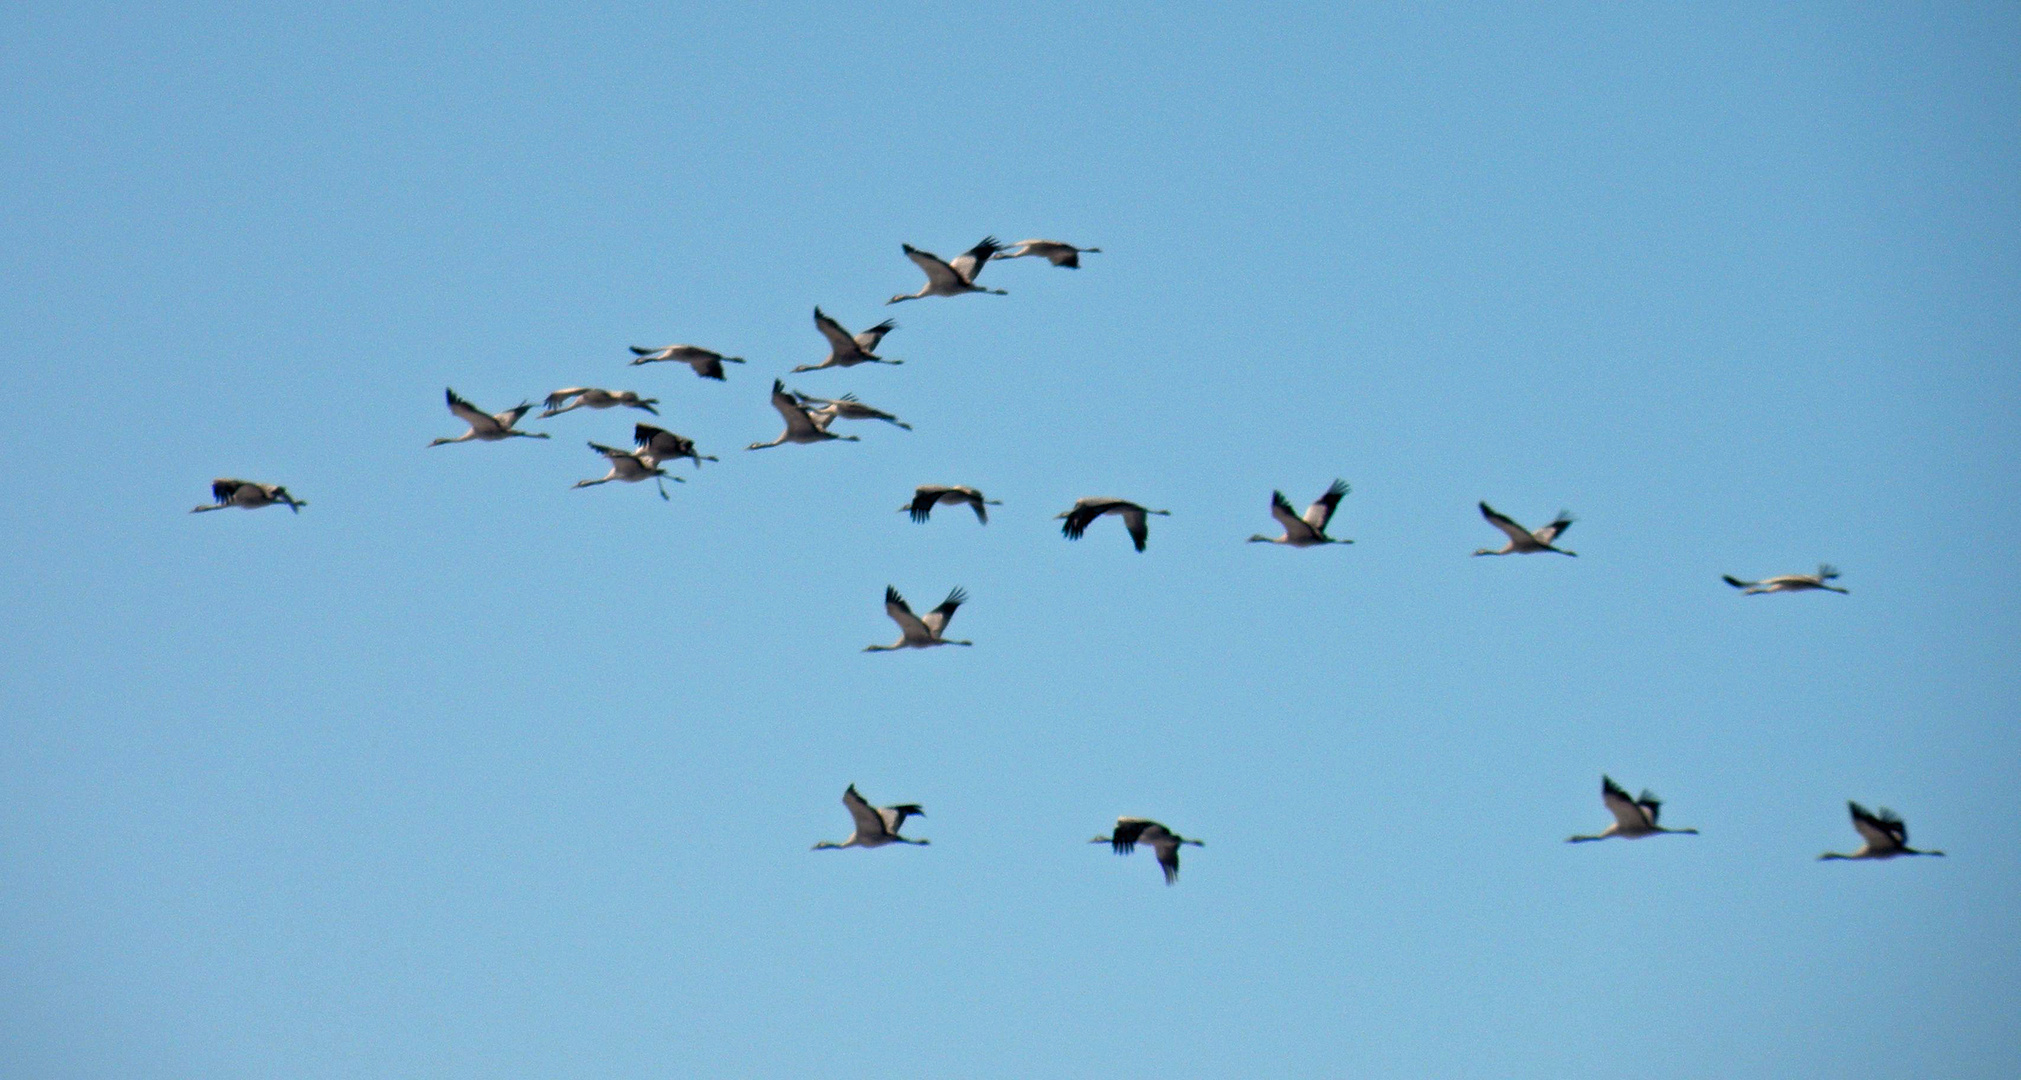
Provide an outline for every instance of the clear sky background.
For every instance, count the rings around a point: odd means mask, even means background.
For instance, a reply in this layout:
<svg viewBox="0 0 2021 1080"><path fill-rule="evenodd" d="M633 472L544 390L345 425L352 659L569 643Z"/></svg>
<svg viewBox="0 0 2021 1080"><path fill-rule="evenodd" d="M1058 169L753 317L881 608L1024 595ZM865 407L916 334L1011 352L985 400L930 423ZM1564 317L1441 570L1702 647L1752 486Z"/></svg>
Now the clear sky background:
<svg viewBox="0 0 2021 1080"><path fill-rule="evenodd" d="M273 5L19 4L0 10L0 320L9 395L0 582L0 1075L25 1078L1264 1077L2013 1078L2021 1064L2021 822L2008 805L2021 761L2021 598L2012 569L2021 463L2021 11L2007 4L1176 8L1151 5ZM624 442L638 413L581 411L529 425L555 438L423 448L464 428L442 408L445 384L493 410L575 383L642 390L719 462L673 486L569 487L605 470L583 441ZM863 442L742 452L779 431L770 379L824 356L813 305L855 328L896 317L882 351L907 363L791 377L811 394L854 392L917 426L853 425ZM1025 259L985 271L1008 294L880 305L921 282L900 242L952 255L989 233L1102 246L1077 273ZM1248 544L1278 487L1302 507L1338 475L1354 484L1333 529L1355 545L1302 551ZM951 628L976 647L878 655L887 582L926 608L959 583L973 596ZM924 803L930 847L809 853L850 830L838 796L853 781L874 801ZM1151 860L1085 844L1120 814L1152 816L1205 841L1169 890ZM1566 846L1605 824L1600 774L1666 798L1665 820L1702 836ZM1844 802L1894 806L1941 859L1816 863L1857 845ZM1535 527L1569 506L1576 558L1469 559L1502 539L1474 511L1481 498ZM1139 556L1110 518L1070 545L1052 515L1093 493L1169 508ZM958 508L918 527L894 510L919 482L970 483L1005 501L984 529ZM283 482L310 507L189 516L215 475ZM678 341L749 357L718 384L671 365L628 368L626 347ZM1852 595L1738 596L1718 579L1803 571L1833 561Z"/></svg>

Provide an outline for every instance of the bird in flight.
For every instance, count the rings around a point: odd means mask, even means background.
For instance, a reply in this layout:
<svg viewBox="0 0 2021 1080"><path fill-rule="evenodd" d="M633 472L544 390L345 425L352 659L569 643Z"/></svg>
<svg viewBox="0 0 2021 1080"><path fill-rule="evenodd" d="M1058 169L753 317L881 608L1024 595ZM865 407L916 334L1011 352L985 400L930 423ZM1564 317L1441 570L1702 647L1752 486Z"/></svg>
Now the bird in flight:
<svg viewBox="0 0 2021 1080"><path fill-rule="evenodd" d="M1176 884L1179 870L1179 850L1182 845L1205 846L1200 840L1181 837L1159 822L1134 817L1118 817L1112 835L1093 837L1089 843L1109 843L1117 855L1129 855L1139 841L1150 845L1155 852L1168 886Z"/></svg>
<svg viewBox="0 0 2021 1080"><path fill-rule="evenodd" d="M613 481L636 482L652 477L659 482L659 492L663 500L669 499L663 482L669 475L648 452L642 449L627 450L589 442L587 446L607 459L610 465L610 472L602 478L581 480L572 487L583 488ZM675 482L685 482L683 478L674 475Z"/></svg>
<svg viewBox="0 0 2021 1080"><path fill-rule="evenodd" d="M448 410L470 425L470 430L459 436L438 438L430 443L430 447L473 440L486 441L498 441L512 437L549 438L548 434L517 430L514 426L532 407L531 402L524 402L512 409L496 414L486 414L468 401L457 396L452 389L445 389Z"/></svg>
<svg viewBox="0 0 2021 1080"><path fill-rule="evenodd" d="M890 645L871 645L864 648L864 652L893 651L908 648L926 648L944 645L972 646L970 641L945 639L942 635L955 612L967 599L966 593L957 586L940 605L923 616L916 616L895 587L887 586L885 605L887 614L901 628L901 639Z"/></svg>
<svg viewBox="0 0 2021 1080"><path fill-rule="evenodd" d="M1550 524L1532 533L1512 519L1496 511L1483 501L1479 505L1480 512L1487 521L1509 536L1508 543L1501 549L1480 549L1473 553L1477 556L1492 555L1524 554L1548 551L1574 557L1576 553L1553 546L1554 542L1575 520L1569 512L1561 510Z"/></svg>
<svg viewBox="0 0 2021 1080"><path fill-rule="evenodd" d="M715 456L699 455L692 440L653 425L638 423L634 429L634 442L636 447L656 463L685 457L694 460L697 469L702 461L719 461Z"/></svg>
<svg viewBox="0 0 2021 1080"><path fill-rule="evenodd" d="M636 357L630 363L635 366L649 363L668 361L688 364L699 377L726 382L723 364L728 363L745 363L744 358L727 356L713 350L685 344L674 344L656 349L631 346L630 350Z"/></svg>
<svg viewBox="0 0 2021 1080"><path fill-rule="evenodd" d="M889 359L876 355L875 350L885 335L897 327L891 319L853 335L832 318L825 315L817 305L813 315L816 328L830 344L831 351L827 359L816 365L801 365L792 369L792 374L836 367L850 367L863 363L902 364L901 360Z"/></svg>
<svg viewBox="0 0 2021 1080"><path fill-rule="evenodd" d="M1900 817L1883 806L1877 813L1871 812L1856 802L1848 801L1848 807L1853 826L1866 841L1859 850L1849 854L1829 852L1820 855L1819 860L1884 859L1905 855L1944 856L1942 851L1913 849L1907 846L1908 834L1906 825Z"/></svg>
<svg viewBox="0 0 2021 1080"><path fill-rule="evenodd" d="M863 403L852 393L846 393L835 399L820 398L793 391L793 396L798 404L809 410L809 416L824 428L835 419L862 420L882 420L909 432L913 427L892 414Z"/></svg>
<svg viewBox="0 0 2021 1080"><path fill-rule="evenodd" d="M988 500L975 488L964 486L920 485L915 491L913 499L906 505L898 508L899 512L908 512L914 521L921 523L928 521L933 507L942 503L953 505L966 503L972 507L979 523L988 525L987 505L1001 505L1001 500Z"/></svg>
<svg viewBox="0 0 2021 1080"><path fill-rule="evenodd" d="M1033 256L1045 258L1055 266L1078 269L1080 265L1078 255L1085 253L1101 253L1100 247L1080 248L1061 242L1043 239L1027 239L1017 243L1007 250L993 255L998 261Z"/></svg>
<svg viewBox="0 0 2021 1080"><path fill-rule="evenodd" d="M886 303L891 304L931 296L955 296L973 292L1007 296L1004 290L987 288L975 284L975 279L985 265L1002 247L992 235L985 238L969 250L951 260L944 261L933 254L903 243L902 250L927 276L927 282L917 293L894 295Z"/></svg>
<svg viewBox="0 0 2021 1080"><path fill-rule="evenodd" d="M1169 516L1169 510L1152 510L1130 501L1106 497L1086 497L1078 500L1072 508L1055 517L1064 520L1062 534L1069 540L1078 540L1091 522L1106 514L1116 514L1121 516L1138 552L1145 551L1148 535L1147 515Z"/></svg>
<svg viewBox="0 0 2021 1080"><path fill-rule="evenodd" d="M1348 544L1353 540L1331 538L1325 534L1325 530L1343 497L1351 490L1345 481L1336 479L1323 495L1311 504L1300 517L1281 491L1273 491L1271 514L1283 527L1286 533L1278 538L1257 534L1249 538L1249 542L1265 542L1301 548L1333 543Z"/></svg>
<svg viewBox="0 0 2021 1080"><path fill-rule="evenodd" d="M1597 834L1568 837L1567 843L1593 841L1618 836L1628 840L1664 833L1697 835L1696 828L1672 829L1658 825L1661 803L1647 788L1638 797L1631 799L1627 792L1603 774L1602 797L1603 803L1616 820Z"/></svg>
<svg viewBox="0 0 2021 1080"><path fill-rule="evenodd" d="M1729 575L1723 575L1723 580L1731 586L1743 590L1742 595L1820 590L1849 595L1849 590L1828 583L1840 576L1836 568L1828 564L1820 564L1815 574L1802 574L1782 575L1758 581L1744 581Z"/></svg>
<svg viewBox="0 0 2021 1080"><path fill-rule="evenodd" d="M880 808L871 806L858 792L852 783L844 794L841 801L849 809L855 828L849 839L841 843L822 841L815 844L811 850L838 849L853 847L872 848L897 843L926 846L929 840L903 837L898 832L908 816L926 816L918 804L905 804Z"/></svg>
<svg viewBox="0 0 2021 1080"><path fill-rule="evenodd" d="M308 503L291 497L284 486L227 478L217 478L212 483L214 503L193 507L191 513L197 513L235 507L251 510L277 504L287 505L295 514Z"/></svg>
<svg viewBox="0 0 2021 1080"><path fill-rule="evenodd" d="M617 406L626 406L641 409L657 416L657 399L644 399L634 391L615 392L599 388L572 387L559 390L546 397L541 418L547 418L582 407L601 410Z"/></svg>
<svg viewBox="0 0 2021 1080"><path fill-rule="evenodd" d="M781 445L785 443L814 443L833 440L860 441L859 437L851 435L837 435L827 430L827 421L818 421L785 390L782 380L775 380L771 396L772 404L786 422L786 430L772 442L750 444L746 450L753 450Z"/></svg>

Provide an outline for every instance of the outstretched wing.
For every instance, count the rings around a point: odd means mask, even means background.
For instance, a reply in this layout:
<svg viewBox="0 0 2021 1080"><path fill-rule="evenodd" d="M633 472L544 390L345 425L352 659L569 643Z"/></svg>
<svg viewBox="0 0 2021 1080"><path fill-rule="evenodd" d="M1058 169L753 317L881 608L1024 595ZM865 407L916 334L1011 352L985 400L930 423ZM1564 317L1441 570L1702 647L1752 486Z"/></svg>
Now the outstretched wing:
<svg viewBox="0 0 2021 1080"><path fill-rule="evenodd" d="M863 841L889 835L883 816L858 793L852 784L845 792L842 801L849 811L854 822L857 837Z"/></svg>
<svg viewBox="0 0 2021 1080"><path fill-rule="evenodd" d="M1646 830L1650 823L1645 819L1642 807L1629 797L1627 792L1608 777L1603 776L1602 802L1615 819L1621 830L1639 832Z"/></svg>
<svg viewBox="0 0 2021 1080"><path fill-rule="evenodd" d="M544 399L544 408L550 412L555 411L567 404L572 399L588 392L592 388L582 387L572 387L555 391Z"/></svg>
<svg viewBox="0 0 2021 1080"><path fill-rule="evenodd" d="M1539 530L1534 534L1534 538L1541 544L1550 545L1572 524L1575 519L1569 511L1561 510L1552 522Z"/></svg>
<svg viewBox="0 0 2021 1080"><path fill-rule="evenodd" d="M1873 850L1884 851L1903 846L1907 841L1906 825L1895 815L1883 807L1878 814L1869 811L1858 803L1849 801L1848 806L1853 825Z"/></svg>
<svg viewBox="0 0 2021 1080"><path fill-rule="evenodd" d="M1644 789L1636 799L1636 805L1644 811L1648 822L1652 826L1657 825L1660 815L1661 802L1649 789Z"/></svg>
<svg viewBox="0 0 2021 1080"><path fill-rule="evenodd" d="M1309 523L1300 517L1281 491L1273 491L1271 506L1271 514L1285 530L1288 537L1298 540L1315 532Z"/></svg>
<svg viewBox="0 0 2021 1080"><path fill-rule="evenodd" d="M503 430L511 430L517 423L532 407L531 402L522 402L521 404L509 410L494 415L493 418Z"/></svg>
<svg viewBox="0 0 2021 1080"><path fill-rule="evenodd" d="M1322 496L1309 506L1302 519L1317 532L1324 532L1343 497L1350 492L1350 487L1346 482L1336 479Z"/></svg>
<svg viewBox="0 0 2021 1080"><path fill-rule="evenodd" d="M943 602L920 620L934 637L940 637L955 612L968 597L961 587L955 587Z"/></svg>
<svg viewBox="0 0 2021 1080"><path fill-rule="evenodd" d="M907 243L901 245L907 257L925 273L930 283L938 289L962 289L970 282L949 264L931 253L914 248Z"/></svg>
<svg viewBox="0 0 2021 1080"><path fill-rule="evenodd" d="M214 480L211 488L215 500L221 504L230 502L240 488L246 486L249 482L228 478L219 478Z"/></svg>
<svg viewBox="0 0 2021 1080"><path fill-rule="evenodd" d="M1136 551L1141 552L1145 551L1148 535L1148 517L1144 508L1133 506L1121 512L1127 530L1133 541Z"/></svg>
<svg viewBox="0 0 2021 1080"><path fill-rule="evenodd" d="M782 381L776 380L771 395L771 403L784 419L789 433L802 436L811 434L821 429L798 404L786 392Z"/></svg>
<svg viewBox="0 0 2021 1080"><path fill-rule="evenodd" d="M1054 266L1078 269L1080 265L1078 257L1082 250L1064 243L1054 242L1042 242L1041 249L1036 252L1044 257Z"/></svg>
<svg viewBox="0 0 2021 1080"><path fill-rule="evenodd" d="M634 442L636 446L656 456L671 456L677 438L672 433L653 425L638 423L634 429Z"/></svg>
<svg viewBox="0 0 2021 1080"><path fill-rule="evenodd" d="M916 490L908 510L913 521L923 523L929 520L932 508L937 504L946 488L930 485L921 485Z"/></svg>
<svg viewBox="0 0 2021 1080"><path fill-rule="evenodd" d="M1148 828L1156 827L1161 833L1165 831L1163 826L1151 820L1125 817L1118 817L1111 839L1112 847L1117 855L1129 854Z"/></svg>
<svg viewBox="0 0 2021 1080"><path fill-rule="evenodd" d="M1071 541L1080 539L1088 525L1115 503L1107 501L1080 500L1067 514L1062 527L1062 534Z"/></svg>
<svg viewBox="0 0 2021 1080"><path fill-rule="evenodd" d="M916 804L903 804L879 809L880 815L890 833L896 836L902 828L906 819L911 816L925 816L921 807Z"/></svg>
<svg viewBox="0 0 2021 1080"><path fill-rule="evenodd" d="M866 354L874 352L884 336L897 327L895 322L888 319L855 335L853 341L860 350Z"/></svg>
<svg viewBox="0 0 2021 1080"><path fill-rule="evenodd" d="M1722 575L1722 580L1733 587L1741 589L1751 588L1761 583L1741 580L1729 575Z"/></svg>
<svg viewBox="0 0 2021 1080"><path fill-rule="evenodd" d="M969 250L949 261L948 267L959 275L963 282L972 284L982 268L1002 247L994 236L988 236Z"/></svg>
<svg viewBox="0 0 2021 1080"><path fill-rule="evenodd" d="M498 420L491 415L484 413L470 402L456 395L453 390L445 388L445 394L448 408L454 415L463 420L478 432L494 431L501 429Z"/></svg>
<svg viewBox="0 0 2021 1080"><path fill-rule="evenodd" d="M1487 521L1519 543L1532 541L1534 539L1528 530L1512 519L1495 510L1483 501L1479 503L1479 509L1482 515Z"/></svg>
<svg viewBox="0 0 2021 1080"><path fill-rule="evenodd" d="M903 636L907 641L932 637L933 633L922 619L914 614L907 603L894 587L888 585L885 601L887 614L901 629Z"/></svg>
<svg viewBox="0 0 2021 1080"><path fill-rule="evenodd" d="M831 358L836 359L851 356L860 351L856 340L837 322L823 313L817 306L814 310L814 320L816 328L831 344Z"/></svg>
<svg viewBox="0 0 2021 1080"><path fill-rule="evenodd" d="M1144 839L1152 844L1167 885L1176 884L1180 862L1179 850L1181 845L1177 837L1171 835L1160 827L1156 832L1163 834L1154 836L1151 831L1147 831Z"/></svg>
<svg viewBox="0 0 2021 1080"><path fill-rule="evenodd" d="M953 490L962 501L966 501L971 507L980 524L988 525L988 517L985 498L982 493L974 489L965 487L958 487Z"/></svg>
<svg viewBox="0 0 2021 1080"><path fill-rule="evenodd" d="M1827 563L1821 563L1818 568L1817 575L1820 581L1829 581L1838 578L1840 575L1835 566Z"/></svg>

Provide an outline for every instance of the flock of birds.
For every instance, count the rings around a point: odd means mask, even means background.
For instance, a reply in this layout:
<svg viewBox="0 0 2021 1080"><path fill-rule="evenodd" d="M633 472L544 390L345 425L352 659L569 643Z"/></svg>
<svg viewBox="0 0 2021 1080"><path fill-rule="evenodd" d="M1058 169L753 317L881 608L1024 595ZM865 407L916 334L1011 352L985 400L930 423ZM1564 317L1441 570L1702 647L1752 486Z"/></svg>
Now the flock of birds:
<svg viewBox="0 0 2021 1080"><path fill-rule="evenodd" d="M926 282L917 292L892 296L886 304L971 293L1008 294L976 283L987 263L1027 257L1044 258L1057 267L1078 268L1080 255L1102 250L1037 238L1008 246L988 237L949 261L905 243L902 252L925 274ZM786 425L776 440L751 443L746 449L860 439L830 430L837 420L877 420L910 431L911 425L846 393L827 399L789 389L775 377L769 400ZM631 449L590 442L588 447L607 461L607 475L577 481L576 488L653 479L666 500L665 480L685 481L664 466L686 457L697 468L718 458L700 454L692 440L653 424L635 423ZM1337 479L1301 515L1281 491L1273 491L1269 511L1284 531L1279 536L1253 535L1248 540L1300 548L1354 542L1326 533L1350 485ZM886 587L885 611L901 630L896 643L865 646L866 653L974 644L945 637L946 628L968 595L958 586L932 611L917 615L895 587ZM874 848L896 843L925 846L929 841L899 834L907 818L925 816L917 803L874 807L851 784L842 797L855 828L844 842L819 841L813 849ZM1696 832L1659 825L1660 800L1646 790L1634 798L1604 775L1600 797L1615 821L1597 834L1570 836L1568 843ZM875 352L897 324L889 319L854 334L816 306L812 320L831 350L825 361L791 369L799 373L872 364L902 364ZM1819 859L1883 859L1908 855L1942 856L1943 852L1911 848L1903 819L1884 807L1876 813L1849 801L1851 822L1865 843L1853 853L1824 853ZM1177 882L1181 846L1205 846L1151 819L1122 816L1109 834L1091 839L1127 856L1140 842L1154 850L1168 886ZM1058 516L1065 538L1076 541L1101 516L1118 516L1138 553L1146 550L1150 517L1170 514L1118 497L1084 497ZM458 436L435 438L428 446L551 436L517 427L533 407L529 400L502 412L488 413L447 388L446 407L469 428ZM1508 538L1502 547L1477 549L1475 556L1551 553L1577 557L1556 544L1575 519L1563 510L1548 524L1533 531L1481 501L1480 515ZM542 420L580 409L633 408L658 417L657 400L633 392L575 385L546 396ZM295 513L308 504L277 485L222 477L212 482L213 503L194 507L192 512L286 505ZM633 366L662 362L685 363L701 378L726 381L725 366L747 360L686 343L658 348L630 347ZM924 523L937 505L967 505L981 524L988 524L988 507L1002 504L970 486L921 485L901 511ZM1812 574L1786 574L1751 582L1726 575L1723 580L1746 595L1817 590L1848 594L1833 583L1839 573L1827 563Z"/></svg>

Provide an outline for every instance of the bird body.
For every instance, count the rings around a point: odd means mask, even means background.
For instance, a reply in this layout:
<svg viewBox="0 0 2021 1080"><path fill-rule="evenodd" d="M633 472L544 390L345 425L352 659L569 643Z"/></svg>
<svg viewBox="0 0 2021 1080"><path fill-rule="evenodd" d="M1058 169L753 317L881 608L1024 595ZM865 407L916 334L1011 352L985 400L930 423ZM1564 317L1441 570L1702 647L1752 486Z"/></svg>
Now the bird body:
<svg viewBox="0 0 2021 1080"><path fill-rule="evenodd" d="M1818 590L1829 591L1841 594L1849 594L1849 590L1828 583L1840 576L1837 570L1829 564L1820 564L1815 574L1797 575L1782 575L1758 581L1744 581L1728 575L1723 576L1724 581L1735 588L1743 590L1742 595Z"/></svg>
<svg viewBox="0 0 2021 1080"><path fill-rule="evenodd" d="M629 348L636 358L630 362L633 366L656 362L670 361L688 364L699 377L726 381L723 365L727 363L745 363L744 358L727 356L713 350L685 344L675 344L656 349L633 346Z"/></svg>
<svg viewBox="0 0 2021 1080"><path fill-rule="evenodd" d="M1483 501L1479 505L1480 512L1487 521L1509 536L1508 543L1501 549L1480 549L1473 553L1477 556L1538 553L1547 551L1574 557L1576 553L1553 546L1554 542L1575 520L1569 512L1561 510L1552 523L1534 532L1529 531L1512 519L1496 511Z"/></svg>
<svg viewBox="0 0 2021 1080"><path fill-rule="evenodd" d="M814 322L817 329L830 344L831 351L827 359L816 365L801 365L792 369L793 374L836 367L850 367L863 363L901 364L901 360L887 359L875 354L875 350L885 335L896 327L895 321L887 320L866 330L853 335L832 318L825 315L818 306L814 310Z"/></svg>
<svg viewBox="0 0 2021 1080"><path fill-rule="evenodd" d="M1285 529L1284 535L1277 537L1255 534L1248 542L1267 542L1301 548L1329 544L1348 544L1353 540L1331 538L1324 533L1341 500L1351 489L1344 481L1336 479L1323 495L1309 506L1302 516L1298 515L1281 491L1273 491L1271 514Z"/></svg>
<svg viewBox="0 0 2021 1080"><path fill-rule="evenodd" d="M524 402L512 409L496 414L486 414L468 401L457 396L452 389L445 389L448 410L470 425L470 430L459 436L437 438L428 445L435 446L472 440L485 441L498 441L512 437L549 438L548 434L517 430L514 426L532 407L531 402Z"/></svg>
<svg viewBox="0 0 2021 1080"><path fill-rule="evenodd" d="M1119 817L1111 835L1093 837L1089 843L1109 843L1117 855L1129 855L1137 843L1149 844L1155 852L1168 886L1176 884L1179 868L1179 850L1182 845L1204 846L1203 841L1181 837L1160 823L1147 819L1128 817Z"/></svg>
<svg viewBox="0 0 2021 1080"><path fill-rule="evenodd" d="M1907 846L1908 834L1905 821L1884 806L1877 813L1871 812L1856 802L1849 801L1848 806L1852 824L1866 841L1860 849L1852 853L1827 852L1818 857L1822 860L1883 859L1906 855L1945 856L1943 851L1913 849Z"/></svg>
<svg viewBox="0 0 2021 1080"><path fill-rule="evenodd" d="M1091 522L1107 513L1121 516L1138 552L1145 551L1148 535L1147 515L1169 516L1169 510L1152 510L1130 501L1107 497L1086 497L1078 500L1068 511L1056 515L1056 519L1065 519L1061 532L1070 540L1078 540Z"/></svg>
<svg viewBox="0 0 2021 1080"><path fill-rule="evenodd" d="M702 461L719 461L717 457L699 455L692 440L653 425L638 423L634 429L634 442L639 451L653 462L664 462L686 457L694 460L697 469Z"/></svg>
<svg viewBox="0 0 2021 1080"><path fill-rule="evenodd" d="M988 500L975 488L964 486L920 485L916 490L910 503L899 508L899 512L908 512L914 522L928 522L933 506L943 503L953 505L966 503L971 506L979 522L987 526L988 520L986 505L1001 505L1001 500Z"/></svg>
<svg viewBox="0 0 2021 1080"><path fill-rule="evenodd" d="M887 586L885 601L886 612L901 628L901 638L892 645L867 645L863 652L894 651L907 648L927 648L944 645L972 646L972 642L946 639L942 636L954 613L968 598L960 587L953 589L943 603L924 616L916 616L901 595L891 586Z"/></svg>
<svg viewBox="0 0 2021 1080"><path fill-rule="evenodd" d="M837 849L852 847L873 848L895 843L925 846L931 841L902 837L898 831L908 816L925 816L918 804L904 804L888 807L872 807L851 784L841 799L851 814L855 828L849 839L841 843L822 841L814 845L812 850Z"/></svg>
<svg viewBox="0 0 2021 1080"><path fill-rule="evenodd" d="M610 472L602 478L582 480L573 485L574 489L595 486L612 481L637 482L650 478L660 480L659 489L662 499L668 499L663 480L670 476L650 454L643 450L626 450L589 442L587 446L609 460ZM675 482L684 482L684 478L674 476Z"/></svg>
<svg viewBox="0 0 2021 1080"><path fill-rule="evenodd" d="M1007 250L993 255L997 261L1031 256L1044 257L1056 267L1079 268L1079 253L1101 253L1100 247L1080 248L1061 242L1043 239L1029 239L1020 241Z"/></svg>
<svg viewBox="0 0 2021 1080"><path fill-rule="evenodd" d="M579 408L605 409L620 405L641 409L655 415L657 399L645 399L634 391L615 392L599 388L583 387L572 387L559 390L549 395L544 402L544 410L539 416L546 418Z"/></svg>
<svg viewBox="0 0 2021 1080"><path fill-rule="evenodd" d="M218 478L213 481L212 488L215 503L193 507L191 513L198 513L234 507L250 510L277 504L287 505L296 514L306 502L291 497L284 486L227 478Z"/></svg>
<svg viewBox="0 0 2021 1080"><path fill-rule="evenodd" d="M1658 825L1661 803L1647 788L1638 797L1631 799L1627 792L1603 774L1602 801L1616 820L1599 834L1571 836L1566 842L1572 843L1598 840L1617 836L1627 839L1635 839L1664 833L1697 835L1696 828L1673 829Z"/></svg>
<svg viewBox="0 0 2021 1080"><path fill-rule="evenodd" d="M927 282L917 293L896 295L887 300L888 304L932 296L955 296L973 292L1007 295L1004 290L986 288L975 284L975 279L983 267L1002 247L992 235L985 238L969 250L951 260L942 260L933 254L903 243L902 250L927 276Z"/></svg>
<svg viewBox="0 0 2021 1080"><path fill-rule="evenodd" d="M776 446L786 443L814 443L833 440L860 441L857 436L836 435L827 430L827 421L817 420L786 391L781 380L775 380L771 395L772 404L786 422L786 428L779 438L767 443L752 443L746 450L753 450Z"/></svg>

